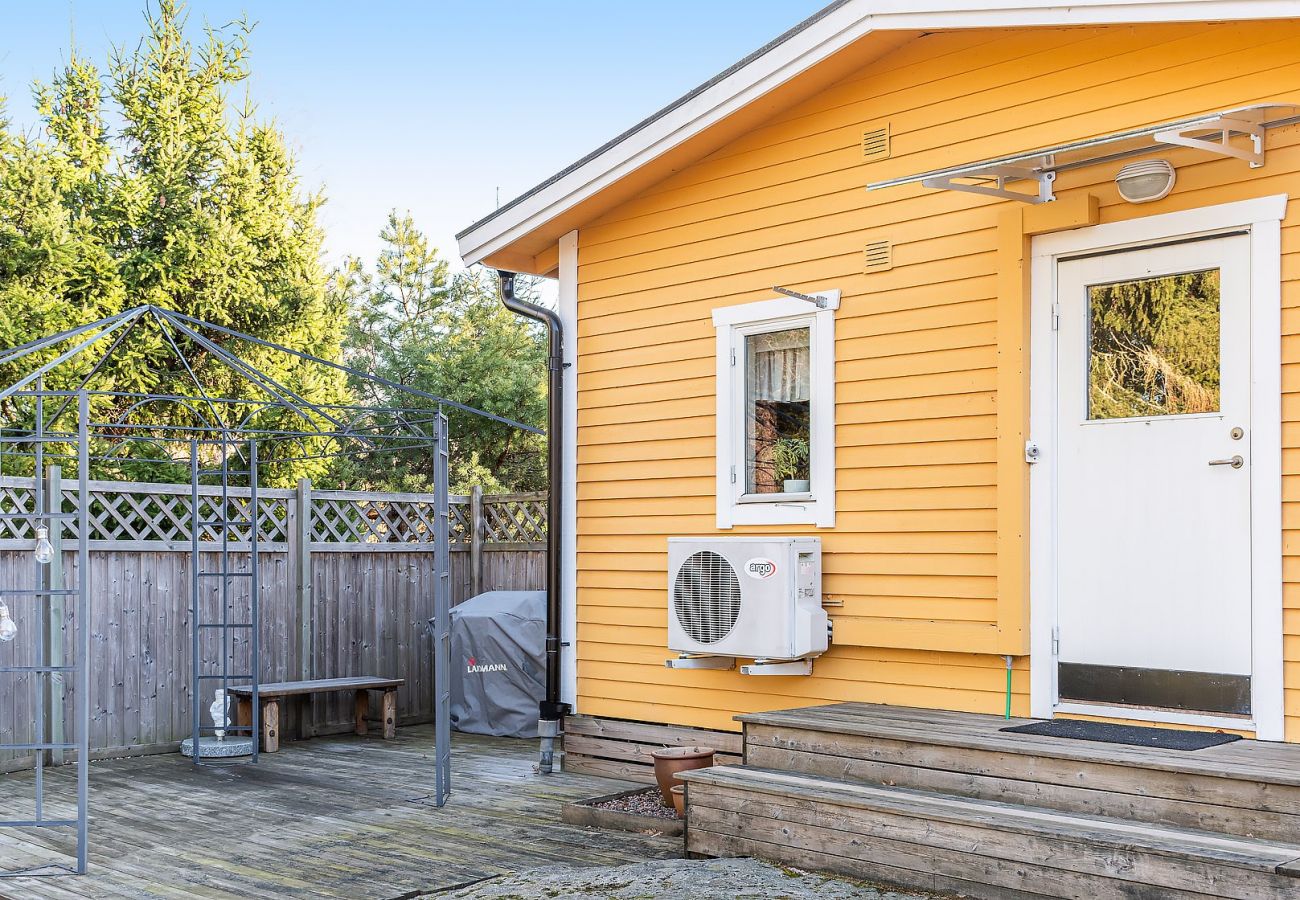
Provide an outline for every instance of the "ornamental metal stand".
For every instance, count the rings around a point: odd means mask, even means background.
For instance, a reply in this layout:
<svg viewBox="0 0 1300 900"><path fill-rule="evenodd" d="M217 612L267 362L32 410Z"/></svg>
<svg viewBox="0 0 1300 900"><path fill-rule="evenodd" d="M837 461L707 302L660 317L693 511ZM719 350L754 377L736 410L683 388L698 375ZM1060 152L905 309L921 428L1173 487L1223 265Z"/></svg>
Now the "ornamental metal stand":
<svg viewBox="0 0 1300 900"><path fill-rule="evenodd" d="M89 408L87 392L44 392L38 387L35 397L36 425L34 434L0 438L0 452L7 444L33 446L35 467L33 507L29 510L0 510L0 519L26 521L37 539L32 588L0 587L0 601L12 601L30 630L34 665L15 664L18 646L12 638L0 644L0 692L15 697L15 682L36 678L34 726L30 741L0 743L0 750L34 754L34 818L0 820L0 827L76 829L75 864L52 863L0 873L0 879L87 872L89 705L90 686L89 669L91 626L89 604ZM45 489L43 475L46 442L69 443L72 434L46 434L44 400L47 395L76 400L77 511L64 512L61 479ZM47 814L46 754L75 753L76 817ZM48 539L74 524L77 545L76 586L59 586L48 576L54 548L62 542ZM52 727L46 712L46 697L60 696L70 686L75 702L75 741L54 740L62 731L61 722ZM64 597L75 597L75 613L66 626L72 649L71 663L63 659L63 624L51 620L51 608L60 609ZM60 710L62 702L50 706Z"/></svg>

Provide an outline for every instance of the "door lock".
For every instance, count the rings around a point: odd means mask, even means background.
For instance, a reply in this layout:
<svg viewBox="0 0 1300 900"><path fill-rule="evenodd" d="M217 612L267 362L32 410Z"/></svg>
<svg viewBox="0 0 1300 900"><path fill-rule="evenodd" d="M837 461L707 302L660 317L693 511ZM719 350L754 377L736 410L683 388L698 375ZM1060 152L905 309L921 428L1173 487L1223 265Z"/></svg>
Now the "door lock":
<svg viewBox="0 0 1300 900"><path fill-rule="evenodd" d="M1240 427L1235 427L1231 429L1230 434L1231 439L1236 440L1241 440L1244 436L1244 430Z"/></svg>
<svg viewBox="0 0 1300 900"><path fill-rule="evenodd" d="M1240 455L1235 455L1229 458L1208 461L1210 466L1230 466L1235 469L1241 469L1244 465L1244 458Z"/></svg>

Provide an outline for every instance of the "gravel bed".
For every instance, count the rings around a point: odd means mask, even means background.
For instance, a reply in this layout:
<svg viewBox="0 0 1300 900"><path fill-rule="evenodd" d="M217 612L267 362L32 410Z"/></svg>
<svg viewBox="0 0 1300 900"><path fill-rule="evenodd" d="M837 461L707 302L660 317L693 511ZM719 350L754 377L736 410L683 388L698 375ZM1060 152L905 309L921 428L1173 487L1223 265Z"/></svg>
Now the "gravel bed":
<svg viewBox="0 0 1300 900"><path fill-rule="evenodd" d="M599 803L588 804L594 808L614 810L651 818L668 819L678 819L674 807L664 804L659 788L654 787L632 794Z"/></svg>
<svg viewBox="0 0 1300 900"><path fill-rule="evenodd" d="M681 860L677 859L610 867L550 867L489 879L464 889L437 895L439 900L626 900L817 900L922 900L936 895L893 890L886 887L773 865L751 859Z"/></svg>

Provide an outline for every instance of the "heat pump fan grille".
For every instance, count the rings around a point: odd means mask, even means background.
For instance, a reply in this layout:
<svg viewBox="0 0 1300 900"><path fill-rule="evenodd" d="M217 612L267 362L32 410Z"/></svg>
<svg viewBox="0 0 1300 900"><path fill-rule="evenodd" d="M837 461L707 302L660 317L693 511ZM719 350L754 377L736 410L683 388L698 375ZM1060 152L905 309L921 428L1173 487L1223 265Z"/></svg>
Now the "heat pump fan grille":
<svg viewBox="0 0 1300 900"><path fill-rule="evenodd" d="M741 601L741 587L735 571L725 558L711 551L700 551L688 557L678 570L674 585L674 606L678 621L685 632L693 640L702 644L711 644L720 641L732 630L739 616Z"/></svg>

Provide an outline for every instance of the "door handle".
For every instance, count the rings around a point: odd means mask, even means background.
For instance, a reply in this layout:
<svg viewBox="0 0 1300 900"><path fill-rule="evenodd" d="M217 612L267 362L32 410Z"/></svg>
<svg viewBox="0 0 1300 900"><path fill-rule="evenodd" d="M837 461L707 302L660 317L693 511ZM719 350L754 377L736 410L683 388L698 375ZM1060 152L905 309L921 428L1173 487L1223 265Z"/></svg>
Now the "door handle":
<svg viewBox="0 0 1300 900"><path fill-rule="evenodd" d="M1210 466L1230 466L1235 469L1241 469L1244 465L1244 458L1240 455L1235 455L1229 458L1208 461Z"/></svg>

